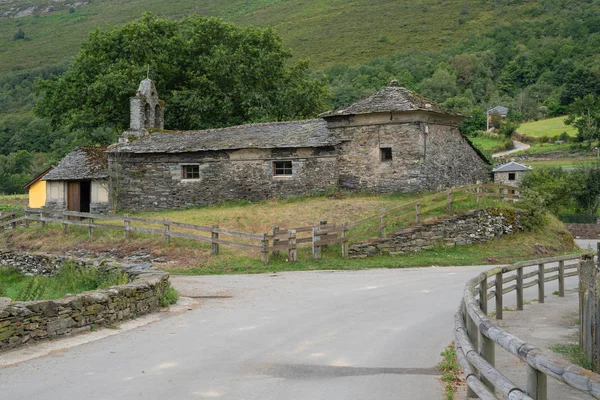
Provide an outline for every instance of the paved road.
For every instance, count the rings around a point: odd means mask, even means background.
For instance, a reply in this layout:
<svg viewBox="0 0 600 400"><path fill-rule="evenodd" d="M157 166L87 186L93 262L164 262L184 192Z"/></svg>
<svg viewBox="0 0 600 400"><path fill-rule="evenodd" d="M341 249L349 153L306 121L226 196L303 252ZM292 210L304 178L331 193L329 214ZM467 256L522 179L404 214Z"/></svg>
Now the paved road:
<svg viewBox="0 0 600 400"><path fill-rule="evenodd" d="M442 386L434 367L440 359L439 352L452 341L452 320L465 280L478 272L490 268L485 266L334 272L298 272L274 274L195 277L173 277L176 286L184 295L199 297L201 303L194 310L167 317L153 324L18 364L0 370L0 399L207 399L308 400L440 399Z"/></svg>
<svg viewBox="0 0 600 400"><path fill-rule="evenodd" d="M495 158L501 157L520 151L528 149L532 146L529 145L516 140L513 140L514 149L498 153L493 154L492 157Z"/></svg>

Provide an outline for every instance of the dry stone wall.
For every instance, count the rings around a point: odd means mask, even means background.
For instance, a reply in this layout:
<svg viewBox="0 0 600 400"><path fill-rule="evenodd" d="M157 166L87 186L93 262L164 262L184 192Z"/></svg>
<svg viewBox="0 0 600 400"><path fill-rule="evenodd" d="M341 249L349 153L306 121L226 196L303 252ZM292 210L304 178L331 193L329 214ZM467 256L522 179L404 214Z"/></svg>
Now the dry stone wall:
<svg viewBox="0 0 600 400"><path fill-rule="evenodd" d="M482 243L504 235L509 235L523 229L522 222L522 216L527 212L518 210L496 209L488 209L484 210L477 210L461 215L455 215L449 218L430 222L398 231L373 241L363 242L349 246L349 258L364 258L382 254L399 255L431 249L437 246L453 247L455 246Z"/></svg>
<svg viewBox="0 0 600 400"><path fill-rule="evenodd" d="M163 271L149 269L143 270L133 267L121 266L120 268L127 273L132 281L127 284L99 290L91 291L54 300L45 300L26 302L12 302L6 298L0 298L0 352L38 341L89 331L93 328L116 323L157 310L161 293L167 288L169 275ZM5 263L12 262L22 271L37 274L53 274L61 261L51 260L49 256L20 256L3 252L2 259ZM25 267L26 261L31 261L31 266ZM80 266L86 262L78 262Z"/></svg>
<svg viewBox="0 0 600 400"><path fill-rule="evenodd" d="M574 238L579 239L600 239L600 224L585 224L567 223L565 225Z"/></svg>

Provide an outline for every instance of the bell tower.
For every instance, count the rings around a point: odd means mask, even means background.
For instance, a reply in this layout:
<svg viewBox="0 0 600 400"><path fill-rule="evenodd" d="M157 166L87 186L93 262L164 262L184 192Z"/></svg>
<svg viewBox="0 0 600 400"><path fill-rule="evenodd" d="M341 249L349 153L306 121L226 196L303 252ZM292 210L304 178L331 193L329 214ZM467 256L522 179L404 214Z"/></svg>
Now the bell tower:
<svg viewBox="0 0 600 400"><path fill-rule="evenodd" d="M164 129L164 102L159 99L154 82L146 77L140 84L135 97L130 98L130 131L141 131L151 129Z"/></svg>

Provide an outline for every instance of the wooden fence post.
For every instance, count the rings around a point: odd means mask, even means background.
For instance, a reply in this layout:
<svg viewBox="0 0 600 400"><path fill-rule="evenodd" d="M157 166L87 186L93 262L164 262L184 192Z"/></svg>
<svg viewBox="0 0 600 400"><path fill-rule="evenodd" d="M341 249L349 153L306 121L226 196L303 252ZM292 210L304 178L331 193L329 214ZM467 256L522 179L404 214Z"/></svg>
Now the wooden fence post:
<svg viewBox="0 0 600 400"><path fill-rule="evenodd" d="M44 228L46 224L44 220L43 222L44 215L43 211L41 212L40 213L40 224L42 228Z"/></svg>
<svg viewBox="0 0 600 400"><path fill-rule="evenodd" d="M92 218L88 218L88 235L89 239L92 239L93 235L93 230L92 223L93 225L93 220Z"/></svg>
<svg viewBox="0 0 600 400"><path fill-rule="evenodd" d="M163 219L164 231L164 235L163 239L165 244L169 244L170 242L170 222L167 218Z"/></svg>
<svg viewBox="0 0 600 400"><path fill-rule="evenodd" d="M262 233L261 246L261 259L264 265L268 264L269 257L268 250L268 234L266 233Z"/></svg>
<svg viewBox="0 0 600 400"><path fill-rule="evenodd" d="M452 213L453 211L453 189L451 189L448 191L447 200L447 211L448 213Z"/></svg>
<svg viewBox="0 0 600 400"><path fill-rule="evenodd" d="M385 222L386 215L386 209L384 208L383 207L380 211L379 233L379 235L380 239L381 238L385 237L386 233L386 220Z"/></svg>
<svg viewBox="0 0 600 400"><path fill-rule="evenodd" d="M326 228L328 223L326 220L323 220L319 221L319 228ZM327 231L325 231L324 234L325 238L327 238ZM327 244L320 247L326 248L329 246Z"/></svg>
<svg viewBox="0 0 600 400"><path fill-rule="evenodd" d="M129 216L130 215L126 214L124 216L124 230L125 238L128 239L131 237L130 224Z"/></svg>
<svg viewBox="0 0 600 400"><path fill-rule="evenodd" d="M415 221L417 224L420 223L421 206L420 202L417 202L416 204L415 213L416 211L415 217Z"/></svg>
<svg viewBox="0 0 600 400"><path fill-rule="evenodd" d="M62 218L63 222L62 223L62 230L65 235L68 231L68 226L67 222L68 220L68 216L64 215L64 213L63 212Z"/></svg>
<svg viewBox="0 0 600 400"><path fill-rule="evenodd" d="M528 395L532 398L536 400L547 400L547 376L542 372L537 370L530 366L531 365L526 364L526 374L527 378L526 385L526 391Z"/></svg>
<svg viewBox="0 0 600 400"><path fill-rule="evenodd" d="M478 349L478 344L479 334L477 328L477 326L473 323L472 319L466 310L466 308L463 303L463 314L465 317L465 325L468 336L475 349ZM467 384L467 398L477 398L475 393Z"/></svg>
<svg viewBox="0 0 600 400"><path fill-rule="evenodd" d="M347 224L345 221L343 224L342 222L342 227L341 236L343 240L341 244L342 246L342 257L344 258L348 258L348 249L347 228Z"/></svg>
<svg viewBox="0 0 600 400"><path fill-rule="evenodd" d="M288 261L291 262L295 262L297 259L297 255L296 234L296 230L288 230Z"/></svg>
<svg viewBox="0 0 600 400"><path fill-rule="evenodd" d="M600 296L598 292L599 279L598 272L594 264L594 260L585 258L579 261L579 281L580 329L580 349L588 360L590 360L594 369L598 370L600 366L600 343L596 343L600 337L600 320L597 311L600 307Z"/></svg>
<svg viewBox="0 0 600 400"><path fill-rule="evenodd" d="M564 297L565 295L564 271L564 261L559 261L558 279L559 289L559 297Z"/></svg>
<svg viewBox="0 0 600 400"><path fill-rule="evenodd" d="M503 273L501 272L496 274L495 287L495 294L496 316L496 320L503 320Z"/></svg>
<svg viewBox="0 0 600 400"><path fill-rule="evenodd" d="M24 214L24 224L26 229L30 228L29 227L29 218L28 211L29 210L25 209Z"/></svg>
<svg viewBox="0 0 600 400"><path fill-rule="evenodd" d="M523 310L524 299L523 298L523 267L519 267L516 271L516 303L517 303L516 307L519 311Z"/></svg>
<svg viewBox="0 0 600 400"><path fill-rule="evenodd" d="M487 277L481 281L479 288L479 302L480 308L487 317L488 310L487 303Z"/></svg>
<svg viewBox="0 0 600 400"><path fill-rule="evenodd" d="M481 195L482 187L481 189L482 183L479 179L476 183L477 184L476 191L476 198L478 205L481 201Z"/></svg>
<svg viewBox="0 0 600 400"><path fill-rule="evenodd" d="M212 255L215 256L219 255L219 245L218 241L219 237L219 233L216 231L219 227L219 225L212 225L211 236L211 247Z"/></svg>
<svg viewBox="0 0 600 400"><path fill-rule="evenodd" d="M545 299L545 277L544 264L539 264L538 269L538 301L540 304L544 303Z"/></svg>
<svg viewBox="0 0 600 400"><path fill-rule="evenodd" d="M275 236L279 234L280 230L279 226L273 226L272 229L272 235ZM272 245L274 247L279 243L279 239L273 238ZM273 256L278 256L280 252L278 251L280 250L273 250L272 253Z"/></svg>
<svg viewBox="0 0 600 400"><path fill-rule="evenodd" d="M319 234L319 229L318 227L314 227L313 229L312 227L312 246L313 258L316 260L321 258L321 247L316 245L316 241L320 241L321 238Z"/></svg>

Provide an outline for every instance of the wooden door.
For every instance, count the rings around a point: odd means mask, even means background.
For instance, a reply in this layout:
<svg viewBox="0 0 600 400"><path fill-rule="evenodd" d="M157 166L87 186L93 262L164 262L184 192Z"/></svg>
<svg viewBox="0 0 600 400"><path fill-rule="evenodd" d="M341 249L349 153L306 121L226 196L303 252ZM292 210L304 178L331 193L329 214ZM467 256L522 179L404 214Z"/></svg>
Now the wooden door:
<svg viewBox="0 0 600 400"><path fill-rule="evenodd" d="M80 186L80 182L67 182L67 211L75 211L79 212L80 210L81 199Z"/></svg>

